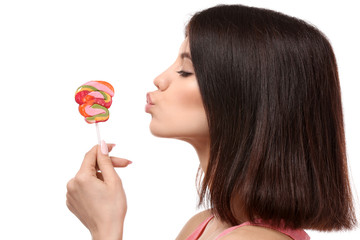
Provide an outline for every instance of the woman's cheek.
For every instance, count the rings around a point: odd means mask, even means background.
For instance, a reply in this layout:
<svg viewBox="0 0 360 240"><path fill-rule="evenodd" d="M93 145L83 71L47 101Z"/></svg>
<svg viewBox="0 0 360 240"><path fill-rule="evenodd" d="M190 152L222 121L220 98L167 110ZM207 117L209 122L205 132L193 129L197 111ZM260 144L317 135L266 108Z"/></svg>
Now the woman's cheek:
<svg viewBox="0 0 360 240"><path fill-rule="evenodd" d="M164 94L159 102L159 104L155 106L154 112L150 127L151 132L156 136L165 137L189 137L208 134L208 128L205 110L204 110L199 89L195 78L191 79L180 79L164 92Z"/></svg>
<svg viewBox="0 0 360 240"><path fill-rule="evenodd" d="M199 89L197 84L192 84L189 86L187 86L187 89L183 91L179 91L176 93L182 93L177 96L177 101L173 103L174 108L170 110L172 114L173 123L177 122L176 123L178 130L182 130L185 135L190 135L192 134L197 135L201 132L208 132L207 121L206 114L203 105L202 100Z"/></svg>

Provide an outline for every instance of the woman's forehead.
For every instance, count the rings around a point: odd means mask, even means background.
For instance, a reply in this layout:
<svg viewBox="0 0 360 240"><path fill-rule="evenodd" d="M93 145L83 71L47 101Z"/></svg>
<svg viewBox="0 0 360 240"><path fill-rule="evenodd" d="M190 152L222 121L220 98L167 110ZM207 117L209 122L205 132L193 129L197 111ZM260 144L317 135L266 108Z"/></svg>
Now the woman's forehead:
<svg viewBox="0 0 360 240"><path fill-rule="evenodd" d="M179 50L180 55L182 53L186 53L184 52L190 53L189 40L187 36L182 43Z"/></svg>

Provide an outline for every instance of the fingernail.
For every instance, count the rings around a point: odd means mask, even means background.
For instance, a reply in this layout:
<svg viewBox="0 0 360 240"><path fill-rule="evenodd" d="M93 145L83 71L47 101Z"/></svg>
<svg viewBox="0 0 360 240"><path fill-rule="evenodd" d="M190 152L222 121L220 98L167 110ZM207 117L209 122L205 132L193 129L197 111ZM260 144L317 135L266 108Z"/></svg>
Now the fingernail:
<svg viewBox="0 0 360 240"><path fill-rule="evenodd" d="M104 140L102 140L101 143L101 150L102 154L107 155L108 153L108 149L106 144Z"/></svg>

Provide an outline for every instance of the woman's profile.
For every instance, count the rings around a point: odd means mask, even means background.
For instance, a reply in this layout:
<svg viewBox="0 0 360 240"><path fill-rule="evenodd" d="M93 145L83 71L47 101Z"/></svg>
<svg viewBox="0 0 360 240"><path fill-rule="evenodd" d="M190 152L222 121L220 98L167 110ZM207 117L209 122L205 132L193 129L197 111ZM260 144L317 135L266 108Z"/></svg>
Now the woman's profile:
<svg viewBox="0 0 360 240"><path fill-rule="evenodd" d="M237 239L310 239L304 229L327 231L352 229L357 223L354 210L348 172L340 85L335 57L329 41L317 28L299 19L270 10L239 5L219 5L196 13L190 20L185 29L185 39L180 48L178 56L174 63L154 80L156 90L147 94L146 112L152 115L150 126L152 134L159 137L180 139L189 143L195 148L200 161L199 174L202 178L199 187L199 205L204 204L210 208L196 215L188 221L178 235L177 240L214 239L228 240ZM126 167L130 161L107 155L115 145L102 142L101 146L94 146L86 155L78 174L68 183L67 204L69 208L91 232L93 239L121 239L127 207L126 198L121 181L113 167Z"/></svg>

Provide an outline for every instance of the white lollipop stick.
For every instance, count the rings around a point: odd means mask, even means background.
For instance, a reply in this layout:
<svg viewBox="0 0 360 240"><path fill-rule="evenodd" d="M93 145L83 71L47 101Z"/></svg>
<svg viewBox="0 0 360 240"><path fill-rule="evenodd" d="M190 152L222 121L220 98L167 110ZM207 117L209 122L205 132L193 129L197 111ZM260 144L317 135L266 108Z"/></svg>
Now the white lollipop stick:
<svg viewBox="0 0 360 240"><path fill-rule="evenodd" d="M101 140L99 128L98 123L95 123L96 129L97 134L98 144L101 145Z"/></svg>

